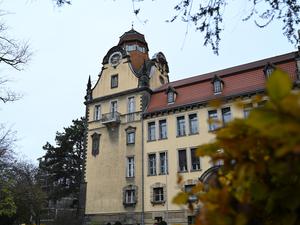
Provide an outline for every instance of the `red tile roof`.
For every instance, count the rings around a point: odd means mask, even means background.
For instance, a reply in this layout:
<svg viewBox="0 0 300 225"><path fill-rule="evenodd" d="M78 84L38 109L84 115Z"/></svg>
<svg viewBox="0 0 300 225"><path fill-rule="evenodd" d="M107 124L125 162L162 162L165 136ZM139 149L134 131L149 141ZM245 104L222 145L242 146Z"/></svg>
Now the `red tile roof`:
<svg viewBox="0 0 300 225"><path fill-rule="evenodd" d="M213 86L211 82L212 78L216 75L222 79L224 83L224 87L222 93L218 97L227 97L245 93L260 91L264 89L265 85L265 77L263 71L264 66L269 62L275 65L290 74L293 81L296 81L296 64L295 59L298 55L297 51L290 53L258 61L238 66L201 75L188 78L172 82L161 87L155 90L151 96L151 100L145 113L149 113L166 110L186 105L208 101L217 97L213 94ZM171 85L178 93L174 104L167 104L167 96L165 91Z"/></svg>

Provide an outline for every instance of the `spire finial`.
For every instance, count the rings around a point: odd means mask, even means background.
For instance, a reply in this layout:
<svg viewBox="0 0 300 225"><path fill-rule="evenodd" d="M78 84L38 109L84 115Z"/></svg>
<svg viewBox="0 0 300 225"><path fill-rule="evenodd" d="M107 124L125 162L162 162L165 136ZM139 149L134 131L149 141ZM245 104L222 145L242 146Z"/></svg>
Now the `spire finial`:
<svg viewBox="0 0 300 225"><path fill-rule="evenodd" d="M89 74L89 77L87 85L87 90L90 90L91 88L91 76Z"/></svg>
<svg viewBox="0 0 300 225"><path fill-rule="evenodd" d="M132 21L132 25L130 26L132 26L132 30L134 30L134 21Z"/></svg>

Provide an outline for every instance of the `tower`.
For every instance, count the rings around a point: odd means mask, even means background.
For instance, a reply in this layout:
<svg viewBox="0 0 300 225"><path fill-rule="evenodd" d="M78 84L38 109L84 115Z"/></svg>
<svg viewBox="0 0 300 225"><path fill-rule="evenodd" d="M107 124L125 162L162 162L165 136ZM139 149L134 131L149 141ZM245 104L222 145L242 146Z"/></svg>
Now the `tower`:
<svg viewBox="0 0 300 225"><path fill-rule="evenodd" d="M148 104L152 90L168 83L168 64L162 52L158 53L150 60L148 53L148 45L143 35L131 28L121 36L117 45L109 49L102 61L102 68L95 85L91 87L91 83L89 79L86 98L87 136L86 161L85 165L86 197L85 212L86 220L96 221L102 224L113 224L117 222L124 224L141 224L143 219L142 213L143 209L143 194L142 190L143 182L142 132L142 114Z"/></svg>

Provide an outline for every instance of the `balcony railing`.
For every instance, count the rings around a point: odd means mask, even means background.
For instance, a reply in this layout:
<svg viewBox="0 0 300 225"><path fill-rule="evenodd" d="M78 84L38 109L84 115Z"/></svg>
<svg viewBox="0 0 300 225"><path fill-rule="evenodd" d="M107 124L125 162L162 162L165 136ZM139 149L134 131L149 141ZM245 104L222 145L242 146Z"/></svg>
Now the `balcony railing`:
<svg viewBox="0 0 300 225"><path fill-rule="evenodd" d="M103 114L100 120L103 124L119 123L120 123L120 113L116 112L112 112L104 114Z"/></svg>
<svg viewBox="0 0 300 225"><path fill-rule="evenodd" d="M102 114L100 119L97 121L99 121L104 125L115 125L119 123L123 123L121 124L128 123L138 121L141 119L141 113L140 111L138 112L129 113L125 114L121 114L118 112L112 112L104 114Z"/></svg>

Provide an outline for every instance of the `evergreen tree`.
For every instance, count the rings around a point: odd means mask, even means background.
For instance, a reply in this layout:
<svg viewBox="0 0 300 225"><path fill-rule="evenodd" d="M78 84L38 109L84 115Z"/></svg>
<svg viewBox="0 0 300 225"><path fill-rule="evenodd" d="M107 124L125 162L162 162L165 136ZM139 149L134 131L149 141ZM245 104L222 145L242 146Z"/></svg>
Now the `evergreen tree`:
<svg viewBox="0 0 300 225"><path fill-rule="evenodd" d="M48 141L43 147L46 152L44 156L40 159L40 168L47 184L47 188L48 196L49 200L59 200L64 197L73 197L78 199L80 184L83 174L84 152L84 142L85 122L85 118L80 118L82 119L72 120L73 124L66 128L65 127L63 132L57 132L55 140L56 140L56 146L51 145Z"/></svg>

